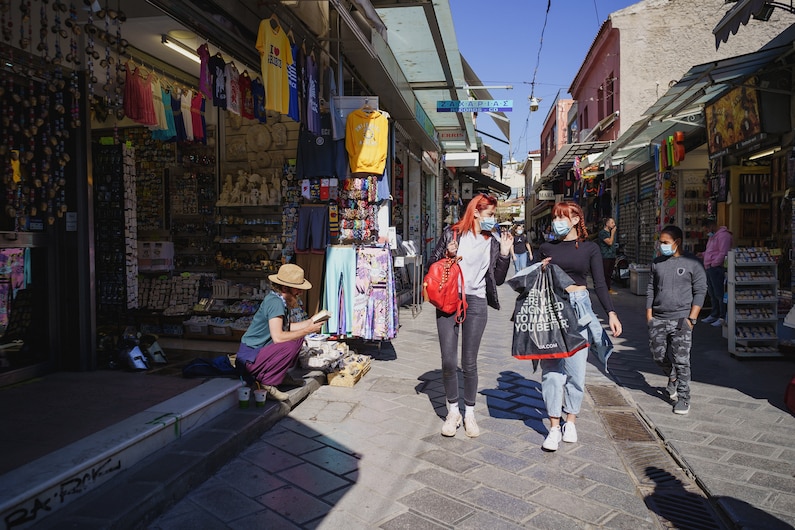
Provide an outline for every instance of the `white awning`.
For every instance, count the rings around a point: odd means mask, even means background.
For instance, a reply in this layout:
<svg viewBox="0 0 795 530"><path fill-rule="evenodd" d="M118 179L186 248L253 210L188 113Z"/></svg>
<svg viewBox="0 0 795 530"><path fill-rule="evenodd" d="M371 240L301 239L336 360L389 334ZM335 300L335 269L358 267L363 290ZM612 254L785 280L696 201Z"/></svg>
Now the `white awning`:
<svg viewBox="0 0 795 530"><path fill-rule="evenodd" d="M471 152L449 153L444 154L443 157L444 165L448 167L480 167L480 153L476 150Z"/></svg>

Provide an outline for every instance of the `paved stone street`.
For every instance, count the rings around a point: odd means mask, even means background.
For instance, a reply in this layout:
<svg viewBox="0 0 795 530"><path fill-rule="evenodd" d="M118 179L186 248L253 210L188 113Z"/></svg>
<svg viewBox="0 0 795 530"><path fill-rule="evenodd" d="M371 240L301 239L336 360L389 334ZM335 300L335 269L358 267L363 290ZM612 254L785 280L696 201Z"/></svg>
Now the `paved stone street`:
<svg viewBox="0 0 795 530"><path fill-rule="evenodd" d="M789 528L795 521L795 450L791 449L795 420L782 407L783 385L793 372L792 361L737 361L727 354L719 329L698 325L694 350L691 414L675 416L667 399L662 397L665 381L648 358L643 299L622 288L615 301L626 332L617 342L609 376L589 360L583 409L578 421L579 443L562 445L556 453L543 452L540 446L547 432L546 414L540 391L540 372L533 373L530 361L515 361L510 354L513 292L505 285L500 290L503 311L492 311L479 356L480 390L476 412L482 435L470 440L460 428L455 438L440 437L444 402L433 308L427 303L416 318L402 308L400 335L390 343L366 345L377 358L372 368L354 388L322 386L256 442L149 526L156 529L199 528L412 528L652 528L675 527L724 528L731 520L757 528ZM713 496L710 504L702 490Z"/></svg>

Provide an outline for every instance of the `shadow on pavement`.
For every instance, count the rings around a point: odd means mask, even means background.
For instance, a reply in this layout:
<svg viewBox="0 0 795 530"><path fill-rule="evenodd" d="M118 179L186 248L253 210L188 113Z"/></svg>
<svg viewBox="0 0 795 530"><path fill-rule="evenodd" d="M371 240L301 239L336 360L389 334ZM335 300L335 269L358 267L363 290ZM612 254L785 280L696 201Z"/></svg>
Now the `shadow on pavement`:
<svg viewBox="0 0 795 530"><path fill-rule="evenodd" d="M148 527L154 530L171 530L179 528L296 528L318 528L334 508L358 481L360 456L340 442L313 429L304 422L285 417L271 430L258 441L248 447L211 478L189 493L166 513Z"/></svg>
<svg viewBox="0 0 795 530"><path fill-rule="evenodd" d="M721 529L717 523L720 519L710 501L695 490L690 490L676 477L670 473L654 466L650 466L645 469L645 476L654 482L654 491L643 499L648 508L674 528L686 528ZM793 529L790 525L766 512L755 507L744 501L731 497L715 497L710 500L728 513L737 528L754 528L774 530Z"/></svg>

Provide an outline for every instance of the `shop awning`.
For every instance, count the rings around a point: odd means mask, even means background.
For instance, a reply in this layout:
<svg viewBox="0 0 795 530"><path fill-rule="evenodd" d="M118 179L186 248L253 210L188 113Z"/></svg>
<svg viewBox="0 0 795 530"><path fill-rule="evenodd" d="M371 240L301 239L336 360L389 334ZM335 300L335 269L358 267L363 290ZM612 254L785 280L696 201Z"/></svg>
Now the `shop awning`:
<svg viewBox="0 0 795 530"><path fill-rule="evenodd" d="M625 132L603 153L597 162L609 165L617 165L632 156L635 167L643 157L637 157L638 151L670 135L675 131L683 131L686 138L705 126L703 111L704 107L772 64L776 64L794 52L791 36L782 34L760 50L750 53L694 66L644 113L644 117L635 123ZM627 165L623 170L628 171L633 168Z"/></svg>
<svg viewBox="0 0 795 530"><path fill-rule="evenodd" d="M756 74L766 66L794 52L791 42L786 44L763 48L755 52L698 65L693 67L645 112L643 116L648 116L647 121L662 120L666 118L676 118L699 113L705 105L715 100L731 89L741 84L750 76Z"/></svg>
<svg viewBox="0 0 795 530"><path fill-rule="evenodd" d="M660 142L677 131L683 131L686 137L704 127L704 116L700 113L681 120L670 120L649 122L646 118L636 122L593 162L610 167L618 165L641 149L648 149L649 145ZM625 167L626 172L633 167Z"/></svg>
<svg viewBox="0 0 795 530"><path fill-rule="evenodd" d="M731 34L736 34L740 26L747 24L752 16L760 12L765 8L765 4L769 4L768 0L739 0L725 14L712 31L715 36L716 50L722 42L726 42Z"/></svg>
<svg viewBox="0 0 795 530"><path fill-rule="evenodd" d="M469 97L464 87L467 83L461 56L456 37L451 10L448 2L414 2L404 3L391 0L370 0L378 16L384 23L388 31L389 49L402 70L406 90L412 92L423 112L436 131L461 132L449 140L440 143L442 151L468 152L476 148L476 136L470 114L450 112L437 112L437 100L465 100ZM333 3L342 3L342 0L332 0ZM381 59L380 49L376 59Z"/></svg>
<svg viewBox="0 0 795 530"><path fill-rule="evenodd" d="M461 178L468 178L475 183L475 190L483 190L491 193L503 195L508 195L512 192L510 186L499 181L474 169L467 170L462 168L458 170L456 174Z"/></svg>
<svg viewBox="0 0 795 530"><path fill-rule="evenodd" d="M557 152L544 170L541 175L541 182L554 175L561 174L568 170L573 164L576 158L603 151L611 145L612 141L593 141L577 143L564 144Z"/></svg>
<svg viewBox="0 0 795 530"><path fill-rule="evenodd" d="M551 212L551 207L554 205L555 201L539 201L537 205L531 210L531 216L535 218L542 217L547 214Z"/></svg>

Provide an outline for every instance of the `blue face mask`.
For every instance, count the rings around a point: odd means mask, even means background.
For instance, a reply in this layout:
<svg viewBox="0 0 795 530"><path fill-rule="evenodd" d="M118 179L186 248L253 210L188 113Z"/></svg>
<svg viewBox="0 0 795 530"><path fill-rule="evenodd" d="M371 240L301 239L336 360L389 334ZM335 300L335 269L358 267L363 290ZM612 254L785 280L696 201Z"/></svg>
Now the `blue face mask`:
<svg viewBox="0 0 795 530"><path fill-rule="evenodd" d="M490 232L496 226L496 221L494 217L485 218L481 217L480 220L480 227L481 231L486 231Z"/></svg>
<svg viewBox="0 0 795 530"><path fill-rule="evenodd" d="M709 237L711 237L715 234L714 233L710 231L710 232L707 233L708 238Z"/></svg>
<svg viewBox="0 0 795 530"><path fill-rule="evenodd" d="M660 251L663 256L670 256L674 255L675 251L674 246L673 244L660 244Z"/></svg>
<svg viewBox="0 0 795 530"><path fill-rule="evenodd" d="M570 232L571 228L567 221L561 220L556 220L552 222L552 228L553 232L558 238L562 238L566 236Z"/></svg>

